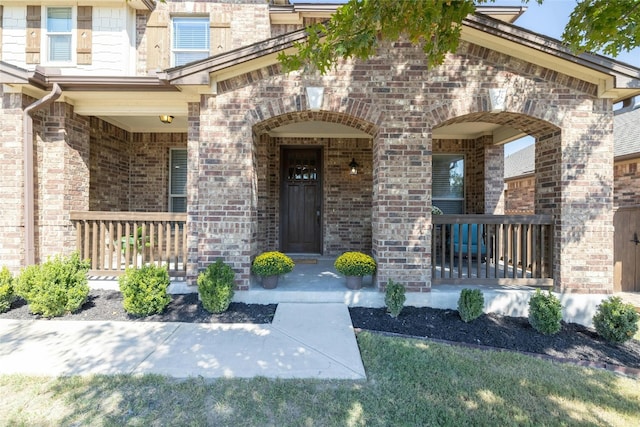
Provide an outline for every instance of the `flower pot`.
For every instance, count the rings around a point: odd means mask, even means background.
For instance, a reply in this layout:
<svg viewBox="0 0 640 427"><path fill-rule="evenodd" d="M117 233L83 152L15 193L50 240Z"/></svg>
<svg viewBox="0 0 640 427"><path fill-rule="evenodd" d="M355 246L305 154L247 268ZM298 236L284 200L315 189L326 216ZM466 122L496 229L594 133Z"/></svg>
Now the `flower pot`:
<svg viewBox="0 0 640 427"><path fill-rule="evenodd" d="M354 290L361 289L362 287L363 276L346 276L346 284L347 288Z"/></svg>
<svg viewBox="0 0 640 427"><path fill-rule="evenodd" d="M277 287L278 281L279 279L279 275L274 275L270 276L263 276L262 279L262 287L266 289L273 289Z"/></svg>

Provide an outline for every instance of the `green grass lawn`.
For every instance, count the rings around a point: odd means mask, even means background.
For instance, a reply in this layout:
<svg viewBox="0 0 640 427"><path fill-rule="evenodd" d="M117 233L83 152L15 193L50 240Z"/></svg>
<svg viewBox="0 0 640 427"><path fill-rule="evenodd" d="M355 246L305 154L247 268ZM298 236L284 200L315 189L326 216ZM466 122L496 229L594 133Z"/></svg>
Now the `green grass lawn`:
<svg viewBox="0 0 640 427"><path fill-rule="evenodd" d="M640 381L601 371L554 363L511 353L478 351L414 340L385 337L362 332L358 338L368 379L363 381L287 380L264 379L176 380L158 376L104 376L49 378L14 376L0 376L0 425L17 426L81 425L102 426L353 426L495 425L600 425L621 426L640 425Z"/></svg>

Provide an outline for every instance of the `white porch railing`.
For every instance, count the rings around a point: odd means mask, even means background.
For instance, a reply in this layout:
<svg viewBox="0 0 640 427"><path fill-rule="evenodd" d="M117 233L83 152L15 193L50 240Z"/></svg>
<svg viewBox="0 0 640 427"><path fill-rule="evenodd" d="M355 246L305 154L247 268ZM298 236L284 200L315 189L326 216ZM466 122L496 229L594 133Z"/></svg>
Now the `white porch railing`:
<svg viewBox="0 0 640 427"><path fill-rule="evenodd" d="M553 286L552 272L553 230L553 221L551 215L433 215L432 220L432 280L434 284L511 284L548 287Z"/></svg>
<svg viewBox="0 0 640 427"><path fill-rule="evenodd" d="M186 275L186 213L104 212L100 211L73 211L70 218L76 229L76 247L82 258L89 258L91 262L90 276L114 276L122 274L127 267L139 267L146 264L165 265L171 277L182 277Z"/></svg>

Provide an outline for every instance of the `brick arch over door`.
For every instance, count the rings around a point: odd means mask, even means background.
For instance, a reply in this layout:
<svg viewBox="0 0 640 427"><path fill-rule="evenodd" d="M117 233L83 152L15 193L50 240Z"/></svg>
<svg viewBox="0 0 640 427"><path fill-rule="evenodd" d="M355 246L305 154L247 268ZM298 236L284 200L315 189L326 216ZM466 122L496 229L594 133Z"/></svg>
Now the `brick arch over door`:
<svg viewBox="0 0 640 427"><path fill-rule="evenodd" d="M253 129L255 136L267 133L271 130L287 124L309 121L319 121L344 125L361 131L373 137L377 132L383 118L379 110L372 105L361 101L350 99L334 99L330 97L323 105L331 110L314 111L306 109L306 96L296 96L289 99L269 101L256 107L248 112L247 116L250 122L254 122Z"/></svg>
<svg viewBox="0 0 640 427"><path fill-rule="evenodd" d="M371 200L373 192L371 173L373 168L372 151L373 140L377 135L382 115L371 105L358 100L326 98L323 106L332 110L313 111L299 108L307 103L300 95L283 100L271 100L260 105L249 112L251 119L262 118L252 128L254 147L258 197L257 251L271 249L288 250L295 246L294 252L311 252L332 255L347 249L371 252ZM299 218L307 218L307 210L295 210L299 221L290 221L283 214L291 201L282 195L292 193L284 189L281 175L283 147L301 149L306 147L314 150L322 147L318 153L323 177L315 190L317 210L320 214L316 229L312 232L305 227L312 222ZM352 138L342 137L274 137L269 136L270 131L286 125L312 121L347 126L362 132L362 136ZM345 179L344 170L335 159L344 157L357 157L364 169L358 176ZM361 203L362 207L352 218L357 224L350 227L341 223L348 215L344 210L348 204L352 207ZM305 186L305 199L316 183L292 183ZM291 236L316 236L303 242L287 238ZM297 230L298 225L306 231L292 233L290 228ZM307 203L293 203L298 206L307 206ZM305 246L301 250L298 245Z"/></svg>

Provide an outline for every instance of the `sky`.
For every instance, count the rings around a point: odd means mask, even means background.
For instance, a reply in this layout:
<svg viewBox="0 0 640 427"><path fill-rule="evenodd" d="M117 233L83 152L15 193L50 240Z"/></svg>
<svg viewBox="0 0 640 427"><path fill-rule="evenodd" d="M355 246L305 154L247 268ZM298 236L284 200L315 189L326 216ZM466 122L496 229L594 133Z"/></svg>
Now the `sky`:
<svg viewBox="0 0 640 427"><path fill-rule="evenodd" d="M560 39L564 28L569 19L570 14L576 4L576 0L545 0L543 4L539 5L536 0L530 0L529 3L524 5L527 9L525 13L519 17L515 24L516 25L540 34L558 39ZM614 59L640 68L640 47L628 52L624 52ZM515 141L505 146L505 156L508 155L533 143L533 138L526 137L521 140ZM486 5L507 6L523 6L522 2L518 0L497 0ZM339 0L291 0L292 3L342 3L345 1Z"/></svg>

